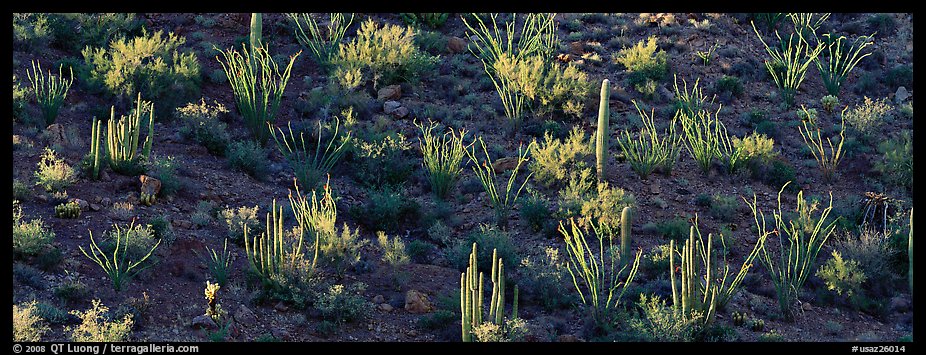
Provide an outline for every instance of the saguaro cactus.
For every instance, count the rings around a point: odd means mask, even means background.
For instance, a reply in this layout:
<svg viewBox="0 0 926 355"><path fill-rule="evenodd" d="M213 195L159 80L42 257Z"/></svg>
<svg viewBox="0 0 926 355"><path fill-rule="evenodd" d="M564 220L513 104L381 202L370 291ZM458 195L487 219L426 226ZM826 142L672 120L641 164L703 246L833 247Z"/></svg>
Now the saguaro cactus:
<svg viewBox="0 0 926 355"><path fill-rule="evenodd" d="M620 267L626 265L629 260L630 254L631 234L632 208L628 206L623 208L621 216L621 249Z"/></svg>
<svg viewBox="0 0 926 355"><path fill-rule="evenodd" d="M596 155L597 163L596 167L599 181L604 180L605 176L607 161L608 139L609 115L609 102L610 92L608 79L603 79L601 87L599 109L596 140Z"/></svg>
<svg viewBox="0 0 926 355"><path fill-rule="evenodd" d="M476 243L474 243L466 272L461 274L461 284L460 293L462 320L462 342L473 342L473 329L483 323L483 273L478 271L478 284L477 280L477 258ZM502 259L497 257L497 251L493 250L491 275L492 289L489 308L488 321L500 325L504 322L504 303L505 288L504 265ZM517 317L518 289L515 285L511 319Z"/></svg>
<svg viewBox="0 0 926 355"><path fill-rule="evenodd" d="M913 264L914 260L913 253L913 208L911 208L910 219L910 229L908 239L908 256L909 260L908 279L909 287L912 297L913 291Z"/></svg>
<svg viewBox="0 0 926 355"><path fill-rule="evenodd" d="M262 13L252 13L250 25L250 43L252 50L255 48L261 47L262 37Z"/></svg>

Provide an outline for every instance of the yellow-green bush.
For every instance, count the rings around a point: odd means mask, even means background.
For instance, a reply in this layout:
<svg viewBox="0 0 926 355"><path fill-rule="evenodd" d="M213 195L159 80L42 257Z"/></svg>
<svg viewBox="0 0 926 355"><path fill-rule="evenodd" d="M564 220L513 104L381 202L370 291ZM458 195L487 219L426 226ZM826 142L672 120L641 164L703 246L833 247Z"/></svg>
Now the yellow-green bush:
<svg viewBox="0 0 926 355"><path fill-rule="evenodd" d="M46 147L44 152L38 165L37 170L34 174L36 179L36 185L43 187L48 192L54 192L61 191L72 184L76 179L76 175L74 169L70 166L62 159L57 156L54 150Z"/></svg>
<svg viewBox="0 0 926 355"><path fill-rule="evenodd" d="M592 152L592 144L591 139L586 140L586 134L576 125L565 140L554 139L548 131L545 135L542 143L533 142L531 147L532 157L529 167L535 180L546 186L550 186L564 181L569 178L570 174L588 168L588 164L585 160Z"/></svg>
<svg viewBox="0 0 926 355"><path fill-rule="evenodd" d="M92 300L92 307L84 312L75 310L70 312L81 320L81 324L73 328L68 328L71 333L71 339L76 342L122 342L127 341L134 324L132 313L125 314L121 320L114 319L109 320L107 316L109 311L108 307L102 305L100 300Z"/></svg>
<svg viewBox="0 0 926 355"><path fill-rule="evenodd" d="M380 27L371 19L362 23L356 37L350 42L341 45L338 52L338 56L334 61L336 68L334 72L335 77L346 89L353 89L370 80L375 88L388 84L403 81L412 81L417 80L418 75L426 71L435 63L435 59L420 51L414 43L414 29L388 24Z"/></svg>
<svg viewBox="0 0 926 355"><path fill-rule="evenodd" d="M40 341L43 334L49 330L48 326L44 323L37 313L36 301L20 305L13 304L12 308L13 316L13 342L36 342Z"/></svg>
<svg viewBox="0 0 926 355"><path fill-rule="evenodd" d="M631 47L623 49L614 55L614 62L622 64L630 74L628 83L634 87L638 87L638 91L643 92L647 86L654 86L656 82L662 80L668 72L667 60L667 56L666 52L661 50L657 51L656 36L651 36L645 40L641 40Z"/></svg>

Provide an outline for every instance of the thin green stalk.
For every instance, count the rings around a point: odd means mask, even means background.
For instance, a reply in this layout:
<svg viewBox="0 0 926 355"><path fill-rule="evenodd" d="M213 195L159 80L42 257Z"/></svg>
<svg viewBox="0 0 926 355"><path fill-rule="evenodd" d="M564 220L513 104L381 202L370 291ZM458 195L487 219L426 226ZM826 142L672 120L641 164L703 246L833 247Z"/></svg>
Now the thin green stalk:
<svg viewBox="0 0 926 355"><path fill-rule="evenodd" d="M323 132L321 120L318 121L318 137L313 154L309 149L304 137L304 132L299 133L298 142L289 122L288 127L289 132L288 136L281 128L277 128L281 138L277 138L276 132L271 129L270 131L278 149L291 165L294 170L297 181L304 187L314 189L320 181L333 167L345 152L345 147L351 136L352 132L348 131L343 137L339 135L339 120L336 118L334 130L326 145L322 148L322 138Z"/></svg>
<svg viewBox="0 0 926 355"><path fill-rule="evenodd" d="M340 13L330 13L327 28L323 29L313 15L309 13L290 13L286 15L294 22L296 27L295 32L296 37L300 44L310 50L317 63L323 66L328 66L337 54L337 49L351 24L355 15L351 13L349 18Z"/></svg>
<svg viewBox="0 0 926 355"><path fill-rule="evenodd" d="M133 230L134 221L127 229L123 230L118 225L114 225L114 230L111 234L115 241L115 247L111 256L106 254L97 244L93 238L92 230L90 233L90 254L81 246L78 247L84 255L102 268L104 272L111 280L114 290L118 292L121 291L125 283L136 276L142 271L151 266L150 264L142 265L153 253L162 241L160 240L150 249L146 255L138 260L126 260L126 255L128 248L127 239L131 230Z"/></svg>
<svg viewBox="0 0 926 355"><path fill-rule="evenodd" d="M41 63L33 60L32 63L32 70L27 72L27 76L32 84L33 92L42 112L46 125L50 125L54 123L60 108L67 96L68 91L74 81L72 68L69 66L69 71L70 79L65 79L62 72L63 64L59 66L59 74L56 78L49 70L47 77L42 70Z"/></svg>
<svg viewBox="0 0 926 355"><path fill-rule="evenodd" d="M837 96L839 95L840 88L850 73L861 60L872 54L872 52L862 53L865 48L873 44L873 39L874 35L858 37L852 44L847 46L844 42L848 42L845 36L840 36L834 39L832 35L828 33L822 35L825 51L820 54L814 61L820 73L825 87L830 95Z"/></svg>
<svg viewBox="0 0 926 355"><path fill-rule="evenodd" d="M423 158L423 164L426 170L432 191L441 199L446 198L450 190L455 184L462 172L461 163L471 145L464 144L465 129L456 132L452 129L440 136L434 136L433 131L437 125L433 122L428 126L416 123L416 125L422 133L419 143Z"/></svg>
<svg viewBox="0 0 926 355"><path fill-rule="evenodd" d="M800 32L790 35L786 43L776 30L775 34L781 44L780 48L770 48L753 24L754 31L770 56L772 60L766 60L765 65L779 90L785 103L790 107L794 103L794 98L800 85L803 81L807 70L823 49L822 44L817 43L812 49Z"/></svg>
<svg viewBox="0 0 926 355"><path fill-rule="evenodd" d="M505 226L511 209L517 201L520 194L526 185L532 173L525 178L516 192L512 193L515 186L518 173L522 164L528 160L529 148L523 150L519 147L517 159L517 163L511 174L505 187L504 194L500 194L496 184L496 174L493 162L488 153L484 140L480 138L474 141L474 145L477 140L480 144L484 153L485 159L481 161L476 155L474 146L472 151L465 150L473 165L472 169L480 180L492 204L495 213L496 221L499 226Z"/></svg>
<svg viewBox="0 0 926 355"><path fill-rule="evenodd" d="M828 181L832 179L843 156L842 146L845 141L845 114L846 109L844 109L840 129L840 138L838 144L834 146L829 137L826 138L827 147L824 147L824 143L821 132L818 126L810 123L806 120L802 122L802 125L799 130L804 141L823 172L824 179ZM806 113L806 109L802 105L802 109Z"/></svg>
<svg viewBox="0 0 926 355"><path fill-rule="evenodd" d="M635 106L642 120L643 126L635 139L628 131L624 131L617 141L631 167L640 177L646 179L656 168L662 168L667 171L671 171L680 153L682 144L682 137L676 131L675 121L670 122L667 132L663 131L661 138L656 129L654 119L654 109L647 113L634 101Z"/></svg>

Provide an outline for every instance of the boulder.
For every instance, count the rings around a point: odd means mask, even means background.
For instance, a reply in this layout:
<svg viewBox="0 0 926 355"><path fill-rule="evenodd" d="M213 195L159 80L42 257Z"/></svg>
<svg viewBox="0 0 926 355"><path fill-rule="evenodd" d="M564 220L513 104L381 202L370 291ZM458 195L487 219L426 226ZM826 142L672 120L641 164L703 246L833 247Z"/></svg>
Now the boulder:
<svg viewBox="0 0 926 355"><path fill-rule="evenodd" d="M203 329L213 331L218 329L218 325L214 322L212 318L206 315L199 315L193 319L191 323L191 327L195 329Z"/></svg>
<svg viewBox="0 0 926 355"><path fill-rule="evenodd" d="M397 101L391 100L385 102L383 108L385 114L394 114L398 109L402 107L402 104Z"/></svg>
<svg viewBox="0 0 926 355"><path fill-rule="evenodd" d="M431 312L432 306L427 295L423 293L416 290L410 290L406 293L404 309L408 312L418 314L426 313Z"/></svg>
<svg viewBox="0 0 926 355"><path fill-rule="evenodd" d="M253 325L257 323L257 318L253 311L251 311L247 306L241 305L235 313L234 318L237 322L245 326L249 326Z"/></svg>
<svg viewBox="0 0 926 355"><path fill-rule="evenodd" d="M899 105L903 103L905 101L911 96L908 91L905 87L901 86L902 87L899 87L895 93L894 100L895 104Z"/></svg>
<svg viewBox="0 0 926 355"><path fill-rule="evenodd" d="M162 185L161 181L155 178L145 175L141 175L139 178L141 182L141 193L153 196L157 196L160 190Z"/></svg>
<svg viewBox="0 0 926 355"><path fill-rule="evenodd" d="M68 143L64 128L61 124L57 123L50 125L46 128L45 133L49 146L66 146Z"/></svg>
<svg viewBox="0 0 926 355"><path fill-rule="evenodd" d="M378 100L397 100L401 98L402 94L401 85L389 85L378 90L377 96Z"/></svg>
<svg viewBox="0 0 926 355"><path fill-rule="evenodd" d="M496 174L501 174L506 171L513 170L517 167L518 161L518 157L507 157L496 160L493 164L493 169Z"/></svg>
<svg viewBox="0 0 926 355"><path fill-rule="evenodd" d="M90 204L86 201L81 199L75 198L70 198L69 200L68 198L68 203L73 203L71 202L77 203L81 211L83 212L87 211L90 207Z"/></svg>

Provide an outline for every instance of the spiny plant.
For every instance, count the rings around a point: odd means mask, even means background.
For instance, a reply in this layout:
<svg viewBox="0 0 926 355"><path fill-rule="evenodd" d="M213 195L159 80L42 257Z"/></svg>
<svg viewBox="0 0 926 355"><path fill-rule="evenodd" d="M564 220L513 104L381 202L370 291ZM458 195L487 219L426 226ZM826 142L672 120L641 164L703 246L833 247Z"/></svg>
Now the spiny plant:
<svg viewBox="0 0 926 355"><path fill-rule="evenodd" d="M282 72L267 48L263 46L256 47L249 49L243 44L241 52L231 48L221 52L223 59L216 58L222 66L233 92L238 109L245 121L245 125L251 132L254 139L265 144L273 130L268 131L268 124L273 122L278 112L283 93L288 82L293 64L301 53L300 51L289 57L289 63Z"/></svg>
<svg viewBox="0 0 926 355"><path fill-rule="evenodd" d="M300 239L308 236L314 240L311 268L315 269L317 263L321 242L325 239L334 237L335 231L335 224L337 216L337 207L331 193L330 184L326 182L319 197L313 188L311 198L308 198L299 191L298 185L294 186L296 194L294 195L290 191L289 198L297 224L299 225Z"/></svg>
<svg viewBox="0 0 926 355"><path fill-rule="evenodd" d="M710 62L713 57L715 51L718 47L720 43L716 43L710 47L705 51L701 51L699 50L694 53L696 57L702 60L703 65L707 66Z"/></svg>
<svg viewBox="0 0 926 355"><path fill-rule="evenodd" d="M752 203L743 198L753 213L757 231L760 240L772 235L778 236L778 257L772 256L767 243L762 243L760 260L768 272L775 287L781 312L786 320L792 320L794 316L792 308L797 301L802 287L808 276L813 273L813 268L817 255L834 231L839 218L829 222L827 220L832 209L832 192L828 207L819 212L819 201L808 202L803 195L803 191L798 192L795 210L797 214L786 213L782 210L781 195L790 182L784 184L778 194L778 209L772 211L773 226L767 226L766 215L757 206L757 198L754 194Z"/></svg>
<svg viewBox="0 0 926 355"><path fill-rule="evenodd" d="M717 311L725 306L739 290L742 283L764 243L764 237L760 238L756 243L751 252L747 255L735 276L730 274L730 265L727 261L727 245L721 233L722 257L722 264L718 265L716 254L712 253L714 248L713 235L709 233L706 244L697 226L697 216L695 216L694 223L690 228L689 237L682 246L681 250L676 249L675 240L670 240L669 268L674 307L675 311L690 319L700 318L705 325L712 323ZM676 272L680 275L678 287L676 283ZM676 264L676 255L680 256L680 264Z"/></svg>
<svg viewBox="0 0 926 355"><path fill-rule="evenodd" d="M278 209L274 198L270 212L266 214L265 231L257 237L248 238L248 229L245 229L245 241L246 255L252 272L267 286L275 285L286 279L287 275L296 269L303 259L303 233L296 233L291 240L285 239L285 233L283 227L283 209L281 205ZM307 272L314 271L315 262L313 258L312 266Z"/></svg>
<svg viewBox="0 0 926 355"><path fill-rule="evenodd" d="M115 120L115 106L111 106L111 116L107 123L107 151L109 164L113 171L122 174L135 174L140 168L140 159L146 160L150 157L154 135L154 108L150 107L148 121L148 133L143 144L143 149L139 157L137 153L139 142L141 120L143 101L139 92L137 99L136 108L129 116L121 116L119 120Z"/></svg>
<svg viewBox="0 0 926 355"><path fill-rule="evenodd" d="M49 69L47 77L42 70L41 63L36 61L32 61L32 71L27 71L27 75L32 85L32 91L41 109L46 125L50 125L54 123L60 108L67 96L67 93L74 80L73 75L73 69L69 66L70 79L64 78L62 70L63 64L59 65L59 74L56 78Z"/></svg>
<svg viewBox="0 0 926 355"><path fill-rule="evenodd" d="M70 219L74 219L79 218L81 211L79 205L75 200L70 202L61 204L55 206L55 216L58 218Z"/></svg>
<svg viewBox="0 0 926 355"><path fill-rule="evenodd" d="M736 137L728 134L726 127L718 118L718 123L719 129L715 132L717 141L718 155L727 168L728 173L733 173L737 170L742 167L747 160L746 152L743 145L735 144L740 140Z"/></svg>
<svg viewBox="0 0 926 355"><path fill-rule="evenodd" d="M505 320L504 312L505 308L505 274L503 260L496 255L496 250L493 250L491 272L490 279L492 283L492 287L488 312L488 319L484 320L485 313L484 308L483 273L477 270L477 244L473 243L472 251L469 257L469 264L465 272L461 273L460 286L460 304L462 317L461 321L462 337L463 342L474 342L474 329L481 326L486 322L501 326ZM509 319L518 319L518 288L515 284L511 315Z"/></svg>
<svg viewBox="0 0 926 355"><path fill-rule="evenodd" d="M515 192L514 189L517 184L516 180L522 164L528 160L529 148L523 150L519 147L516 165L512 171L504 190L504 194L500 194L496 184L497 173L495 171L495 165L489 155L484 141L481 137L477 140L482 148L485 159L479 159L476 155L475 147L471 150L465 150L473 165L472 169L479 179L489 198L492 204L495 215L496 221L499 226L506 226L509 214L511 209L515 204L521 192L527 184L531 175L529 173Z"/></svg>
<svg viewBox="0 0 926 355"><path fill-rule="evenodd" d="M151 266L151 263L145 263L154 252L160 244L160 240L143 256L135 260L130 260L126 257L129 242L128 238L133 236L134 224L133 220L125 230L121 228L116 224L112 225L114 229L110 232L110 237L115 240L115 246L112 255L107 255L97 244L93 238L92 230L90 233L90 247L91 252L89 255L84 249L82 245L78 247L84 255L102 268L111 281L115 291L121 291L125 283L136 276L142 271Z"/></svg>
<svg viewBox="0 0 926 355"><path fill-rule="evenodd" d="M296 37L300 44L310 50L317 63L323 66L328 66L337 54L339 46L354 18L354 14L351 13L349 19L346 15L339 13L329 13L329 23L326 29L320 27L318 21L313 14L307 13L291 13L286 15L293 21L296 26L295 33Z"/></svg>
<svg viewBox="0 0 926 355"><path fill-rule="evenodd" d="M76 181L76 174L73 168L66 163L63 159L58 157L55 151L50 148L45 147L39 163L37 165L37 169L34 173L36 180L35 185L40 186L47 192L60 192Z"/></svg>
<svg viewBox="0 0 926 355"><path fill-rule="evenodd" d="M806 39L815 38L817 29L830 17L831 13L788 13L787 15L792 21L795 33L798 33L802 38Z"/></svg>
<svg viewBox="0 0 926 355"><path fill-rule="evenodd" d="M908 237L908 279L909 289L912 296L913 292L913 273L914 269L913 267L914 263L913 250L913 208L911 208L910 215L910 220L909 225L910 225Z"/></svg>
<svg viewBox="0 0 926 355"><path fill-rule="evenodd" d="M840 138L838 144L834 146L830 138L826 138L828 149L824 147L822 135L819 126L811 123L806 120L802 120L802 125L799 130L803 139L823 172L824 178L828 181L833 178L839 163L843 156L843 145L845 141L845 116L843 113L839 134ZM808 115L805 108L802 105L802 110ZM845 113L846 109L842 111Z"/></svg>
<svg viewBox="0 0 926 355"><path fill-rule="evenodd" d="M604 79L601 86L599 108L596 136L596 168L599 181L603 181L606 175L609 129L609 120L610 112L609 108L610 90L609 79Z"/></svg>
<svg viewBox="0 0 926 355"><path fill-rule="evenodd" d="M789 35L786 43L777 31L775 33L781 46L777 48L769 47L752 23L755 33L765 48L772 60L765 60L765 65L779 90L786 105L790 107L794 101L794 97L800 85L804 80L807 69L823 50L823 45L819 43L812 47L799 32Z"/></svg>
<svg viewBox="0 0 926 355"><path fill-rule="evenodd" d="M232 255L230 251L227 248L227 237L224 241L223 248L220 252L207 246L205 249L207 257L209 258L201 257L218 285L226 285L228 278Z"/></svg>
<svg viewBox="0 0 926 355"><path fill-rule="evenodd" d="M655 109L648 113L643 110L633 101L636 109L642 120L643 126L635 139L628 131L624 131L618 139L618 143L631 167L640 177L646 179L656 168L661 168L667 171L671 171L680 154L682 143L682 137L676 131L676 125L674 120L669 124L668 131L663 131L661 138L655 127L654 115Z"/></svg>
<svg viewBox="0 0 926 355"><path fill-rule="evenodd" d="M438 125L433 122L426 127L422 124L415 124L423 134L419 141L423 157L423 164L427 172L432 191L440 198L445 198L462 173L461 163L472 144L464 145L465 128L456 133L452 128L441 136L434 135L433 131Z"/></svg>
<svg viewBox="0 0 926 355"><path fill-rule="evenodd" d="M585 231L576 222L574 218L570 218L568 230L562 220L558 231L564 236L568 255L567 268L572 278L573 284L579 295L582 303L590 307L594 318L600 324L604 324L610 313L617 305L636 275L642 250L639 250L631 266L628 260L621 260L620 255L625 255L629 252L615 250L611 228L606 225L597 226L590 222L598 242L597 250L591 248L586 240ZM630 220L621 220L622 236L629 236Z"/></svg>
<svg viewBox="0 0 926 355"><path fill-rule="evenodd" d="M684 134L687 149L705 174L710 170L712 159L720 155L720 137L725 135L725 129L718 116L720 108L713 114L705 110L698 110L695 115L691 116L682 110L678 111L677 118L681 123Z"/></svg>
<svg viewBox="0 0 926 355"><path fill-rule="evenodd" d="M323 129L321 120L318 121L318 139L313 153L311 153L304 137L304 132L299 133L298 142L292 130L291 123L288 123L289 136L281 128L277 128L281 138L277 138L276 132L271 129L271 134L279 150L294 170L297 181L305 188L314 189L318 184L323 176L329 173L333 167L345 152L347 143L350 141L351 131L342 136L339 136L340 120L336 118L333 133L323 149Z"/></svg>
<svg viewBox="0 0 926 355"><path fill-rule="evenodd" d="M449 13L399 13L399 16L407 26L418 26L423 24L430 28L435 29L439 28L445 23L449 16Z"/></svg>
<svg viewBox="0 0 926 355"><path fill-rule="evenodd" d="M91 174L91 178L95 180L99 179L100 175L101 162L100 155L101 157L100 146L102 131L102 121L94 117L91 126L91 140L90 151L88 155L90 157L92 173Z"/></svg>
<svg viewBox="0 0 926 355"><path fill-rule="evenodd" d="M690 117L696 116L698 112L707 108L707 106L712 104L717 96L712 96L710 101L707 100L707 96L703 94L703 90L699 85L700 78L697 79L689 92L687 82L684 78L681 91L679 88L677 75L674 75L674 83L676 106L677 111L680 111Z"/></svg>
<svg viewBox="0 0 926 355"><path fill-rule="evenodd" d="M825 87L830 95L838 96L840 88L850 73L861 60L872 54L872 52L862 53L865 48L874 44L873 40L874 34L867 36L861 36L857 38L850 45L848 39L844 36L835 37L831 34L827 33L822 35L822 41L826 50L813 60L820 73Z"/></svg>

